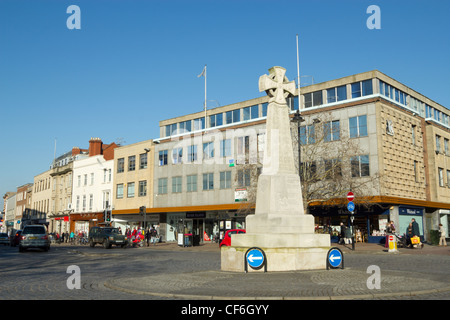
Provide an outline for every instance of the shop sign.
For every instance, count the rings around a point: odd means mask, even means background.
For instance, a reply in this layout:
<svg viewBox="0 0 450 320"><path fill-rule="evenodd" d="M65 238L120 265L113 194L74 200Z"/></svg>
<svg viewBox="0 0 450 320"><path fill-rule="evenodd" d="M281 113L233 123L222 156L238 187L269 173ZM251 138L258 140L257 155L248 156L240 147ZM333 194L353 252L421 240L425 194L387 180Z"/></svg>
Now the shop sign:
<svg viewBox="0 0 450 320"><path fill-rule="evenodd" d="M240 202L247 201L247 188L236 188L235 191L235 202Z"/></svg>
<svg viewBox="0 0 450 320"><path fill-rule="evenodd" d="M399 214L404 215L422 215L423 213L423 209L413 208L404 208L400 207L399 210Z"/></svg>
<svg viewBox="0 0 450 320"><path fill-rule="evenodd" d="M186 213L186 217L187 219L202 218L206 218L206 212L192 212L190 213Z"/></svg>

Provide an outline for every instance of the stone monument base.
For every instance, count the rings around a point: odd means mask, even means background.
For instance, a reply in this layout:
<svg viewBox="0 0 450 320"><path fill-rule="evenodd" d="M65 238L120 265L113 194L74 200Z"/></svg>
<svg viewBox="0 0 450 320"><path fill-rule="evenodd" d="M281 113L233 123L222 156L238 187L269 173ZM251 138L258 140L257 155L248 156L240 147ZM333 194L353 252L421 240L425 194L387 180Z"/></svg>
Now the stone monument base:
<svg viewBox="0 0 450 320"><path fill-rule="evenodd" d="M326 260L329 247L325 248L264 248L258 247L265 252L267 263L267 271L270 272L312 270L317 270L326 269ZM222 247L221 252L221 270L225 271L244 272L246 263L244 255L249 248L237 247ZM247 272L264 272L264 267L256 271L249 266L247 268Z"/></svg>
<svg viewBox="0 0 450 320"><path fill-rule="evenodd" d="M326 269L327 254L330 248L330 236L326 234L236 234L232 236L232 247L221 247L221 271L229 271L244 272L246 263L245 254L250 247L257 247L263 250L266 256L267 271L287 271L310 270ZM254 270L249 266L246 270L255 272L264 271L264 269Z"/></svg>

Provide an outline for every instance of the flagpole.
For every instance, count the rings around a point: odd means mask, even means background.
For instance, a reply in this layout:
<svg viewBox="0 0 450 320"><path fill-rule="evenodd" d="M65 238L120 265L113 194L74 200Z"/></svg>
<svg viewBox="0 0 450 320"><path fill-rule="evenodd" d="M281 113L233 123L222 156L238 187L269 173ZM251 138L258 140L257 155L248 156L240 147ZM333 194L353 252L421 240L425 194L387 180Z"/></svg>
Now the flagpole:
<svg viewBox="0 0 450 320"><path fill-rule="evenodd" d="M205 121L205 130L207 126L207 116L206 112L207 108L207 66L205 63L205 69L204 67L205 75L204 73L205 79L205 98L204 105Z"/></svg>
<svg viewBox="0 0 450 320"><path fill-rule="evenodd" d="M300 86L300 79L299 62L299 55L298 38L298 33L296 36L297 54L297 67L298 85L298 95L299 107L299 111L301 108L301 103Z"/></svg>

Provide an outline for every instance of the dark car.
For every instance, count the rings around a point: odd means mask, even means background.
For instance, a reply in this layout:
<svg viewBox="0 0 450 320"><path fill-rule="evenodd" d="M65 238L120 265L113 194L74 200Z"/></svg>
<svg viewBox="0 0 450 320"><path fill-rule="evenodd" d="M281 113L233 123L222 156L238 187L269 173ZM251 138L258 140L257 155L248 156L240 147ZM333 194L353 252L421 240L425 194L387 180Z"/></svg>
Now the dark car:
<svg viewBox="0 0 450 320"><path fill-rule="evenodd" d="M19 245L19 252L22 252L30 248L39 248L45 250L43 251L48 251L50 248L50 242L47 231L46 227L42 225L28 225L23 228Z"/></svg>
<svg viewBox="0 0 450 320"><path fill-rule="evenodd" d="M0 244L9 245L10 242L9 237L7 233L0 233Z"/></svg>
<svg viewBox="0 0 450 320"><path fill-rule="evenodd" d="M89 236L89 243L91 247L94 247L96 243L101 243L105 249L111 248L111 245L115 245L120 246L124 248L128 245L127 237L120 233L118 228L108 227L94 227L90 229Z"/></svg>
<svg viewBox="0 0 450 320"><path fill-rule="evenodd" d="M11 238L11 246L15 247L15 246L19 245L19 244L21 240L21 238L22 230L16 230L16 232L14 234Z"/></svg>
<svg viewBox="0 0 450 320"><path fill-rule="evenodd" d="M220 242L219 247L226 246L231 246L231 236L234 234L240 234L245 233L247 232L243 229L234 229L226 231L225 235L222 241Z"/></svg>

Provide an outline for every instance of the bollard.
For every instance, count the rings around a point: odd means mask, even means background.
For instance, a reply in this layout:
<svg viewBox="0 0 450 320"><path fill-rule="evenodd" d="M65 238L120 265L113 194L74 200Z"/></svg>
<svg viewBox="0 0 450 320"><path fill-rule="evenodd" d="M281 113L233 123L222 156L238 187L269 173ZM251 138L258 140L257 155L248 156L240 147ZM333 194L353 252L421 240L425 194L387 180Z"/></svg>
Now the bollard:
<svg viewBox="0 0 450 320"><path fill-rule="evenodd" d="M397 247L397 242L394 236L395 235L389 235L388 238L388 245L389 249L388 252L398 252Z"/></svg>

